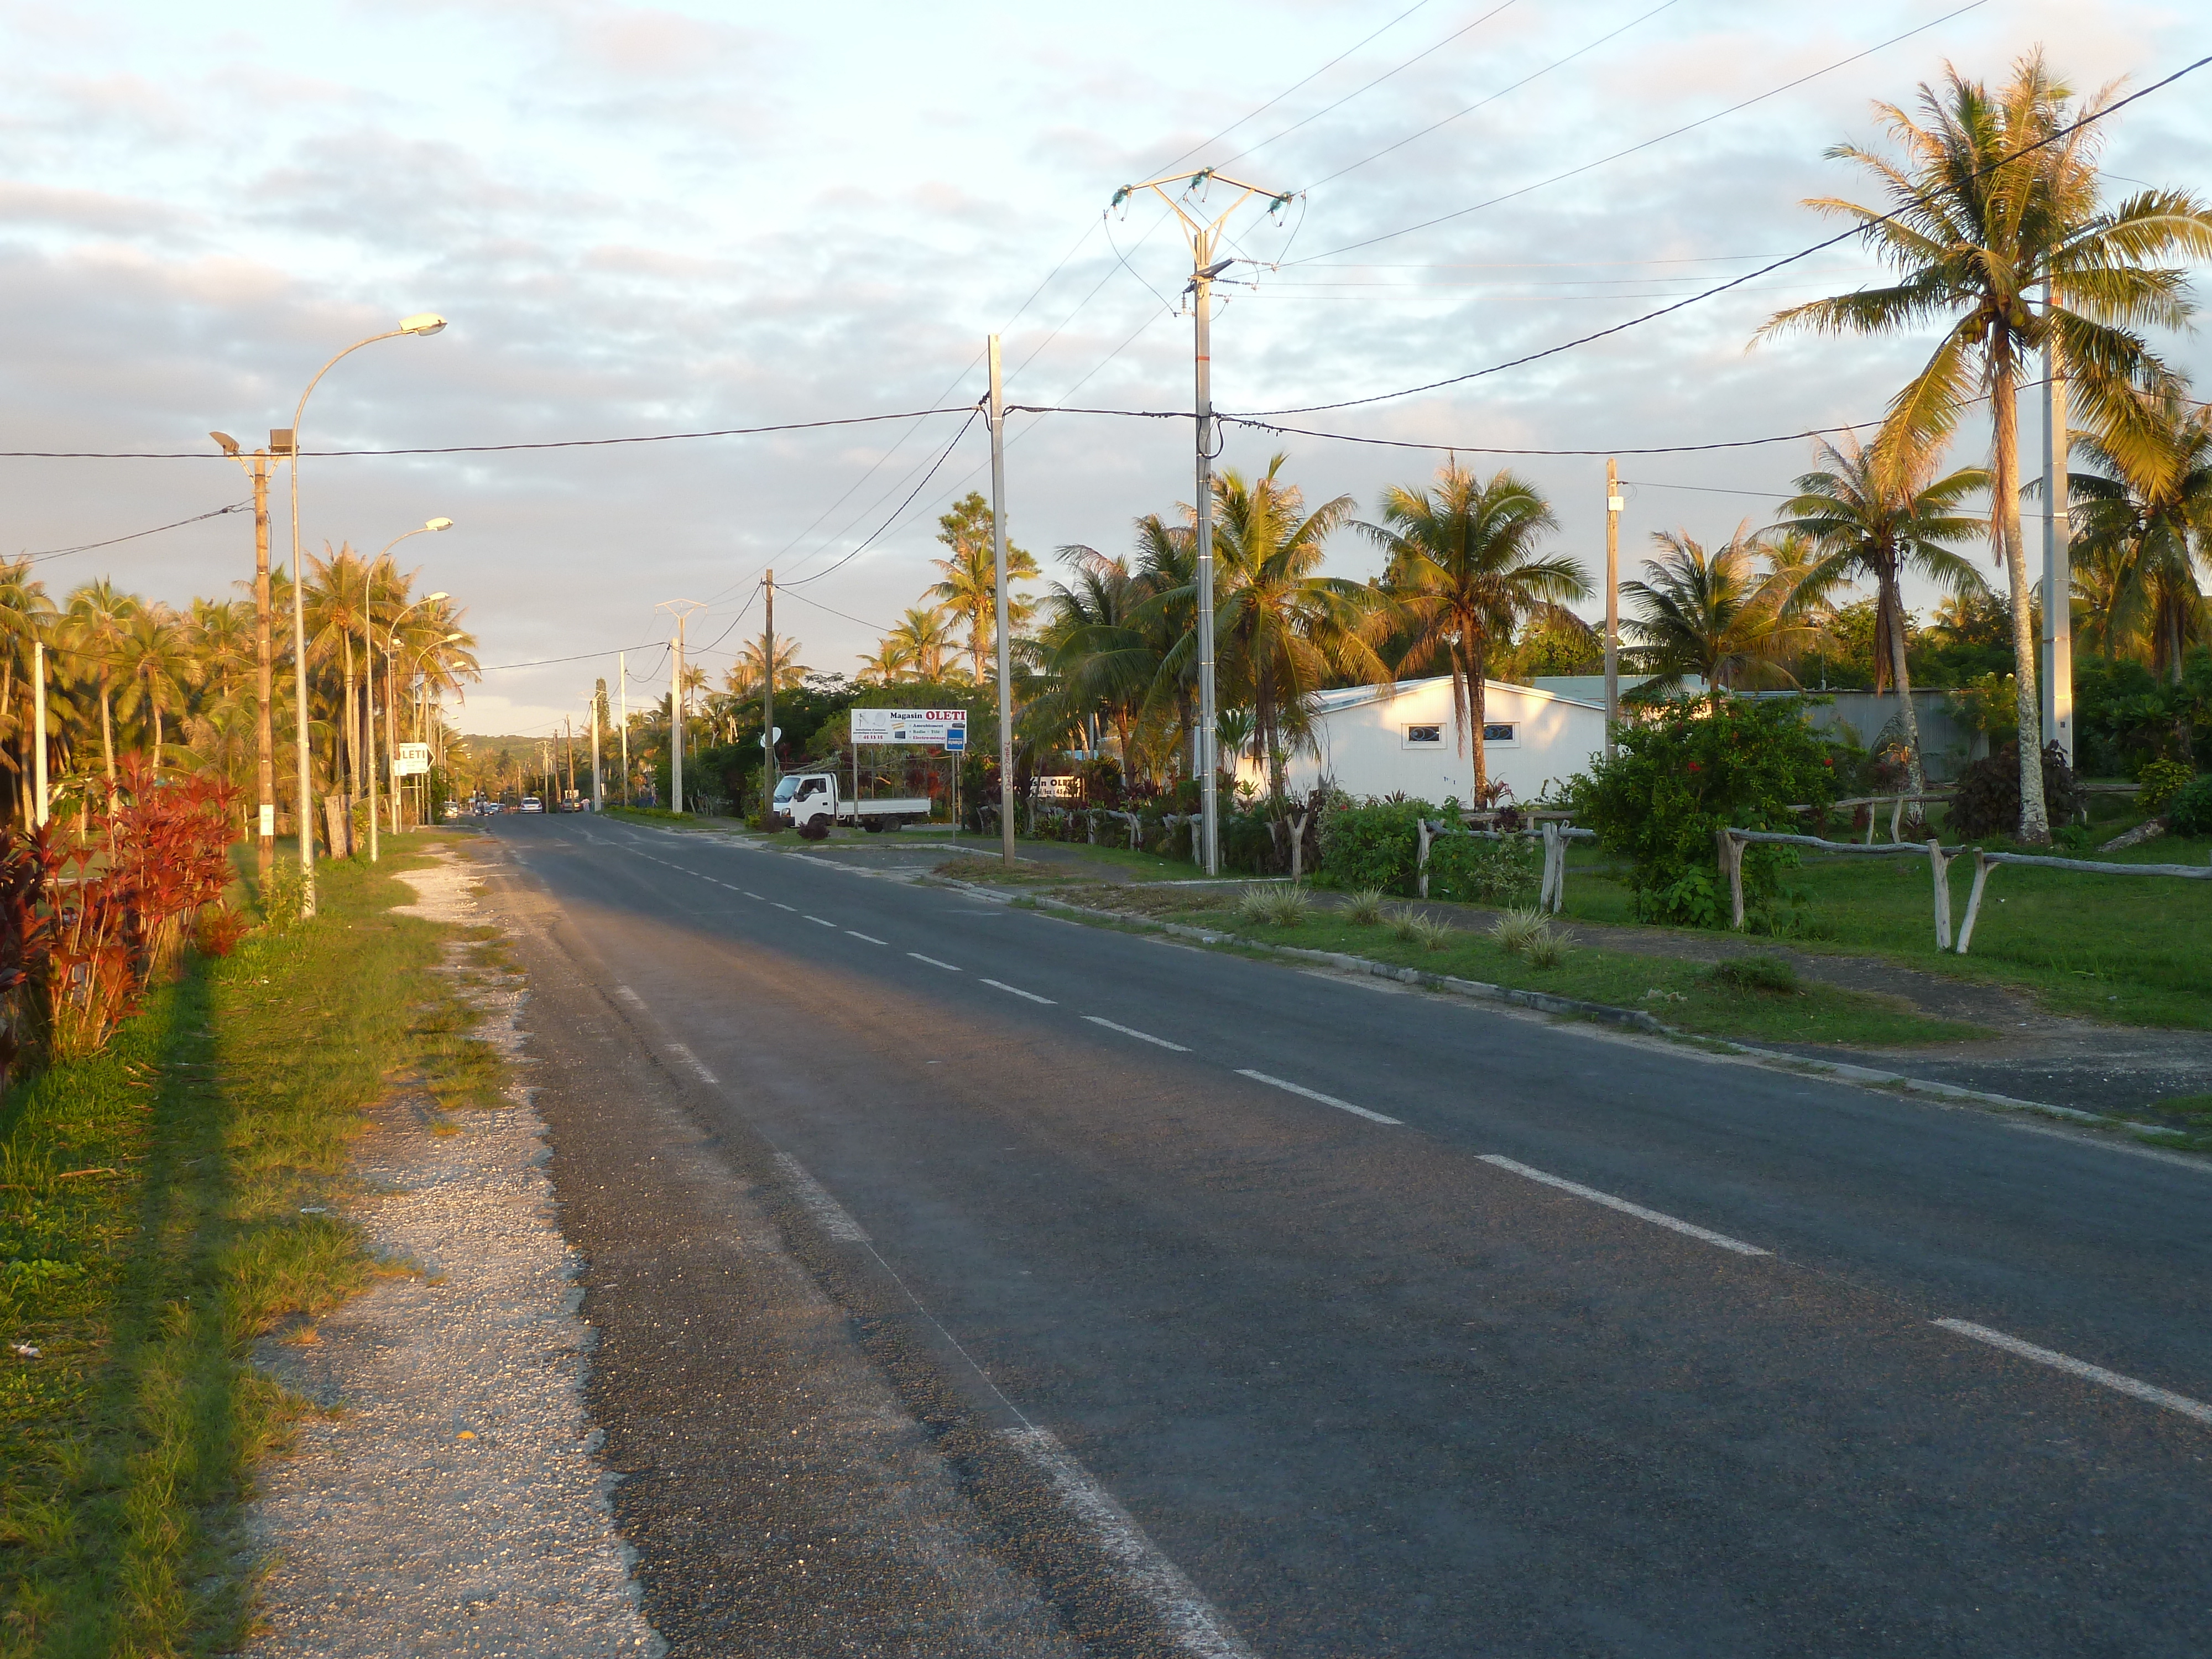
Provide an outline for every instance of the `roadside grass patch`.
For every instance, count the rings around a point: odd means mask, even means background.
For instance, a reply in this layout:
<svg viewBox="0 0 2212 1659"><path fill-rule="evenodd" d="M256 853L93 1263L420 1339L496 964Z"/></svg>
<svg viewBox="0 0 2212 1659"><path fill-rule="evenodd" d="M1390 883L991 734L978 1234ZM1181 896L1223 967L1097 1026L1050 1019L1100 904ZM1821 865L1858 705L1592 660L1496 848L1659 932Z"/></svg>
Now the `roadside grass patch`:
<svg viewBox="0 0 2212 1659"><path fill-rule="evenodd" d="M491 1079L442 976L428 974L447 929L389 911L413 896L387 872L412 860L401 852L376 871L341 860L319 866L320 915L282 932L254 932L227 958L188 957L182 978L154 992L105 1054L58 1066L15 1087L0 1107L0 1655L10 1659L229 1651L248 1633L253 1559L240 1525L256 1462L283 1445L301 1405L250 1366L251 1343L275 1328L319 1319L377 1273L355 1228L331 1212L344 1182L348 1145L396 1072L419 1073L446 1103L481 1098Z"/></svg>
<svg viewBox="0 0 2212 1659"><path fill-rule="evenodd" d="M2212 1092L2165 1098L2152 1103L2137 1115L2147 1125L2154 1126L2153 1133L2143 1137L2152 1144L2171 1149L2212 1153Z"/></svg>
<svg viewBox="0 0 2212 1659"><path fill-rule="evenodd" d="M1355 890L1348 895L1340 913L1347 921L1358 926L1372 927L1382 921L1385 915L1384 895L1380 888L1368 887Z"/></svg>
<svg viewBox="0 0 2212 1659"><path fill-rule="evenodd" d="M1010 869L1003 858L963 853L956 854L936 866L933 873L945 878L982 884L1036 882L1067 879L1071 872L1064 867L1036 860L1018 859Z"/></svg>
<svg viewBox="0 0 2212 1659"><path fill-rule="evenodd" d="M1711 979L1737 990L1780 995L1797 995L1802 988L1796 967L1786 957L1764 953L1723 960L1712 965L1707 971Z"/></svg>

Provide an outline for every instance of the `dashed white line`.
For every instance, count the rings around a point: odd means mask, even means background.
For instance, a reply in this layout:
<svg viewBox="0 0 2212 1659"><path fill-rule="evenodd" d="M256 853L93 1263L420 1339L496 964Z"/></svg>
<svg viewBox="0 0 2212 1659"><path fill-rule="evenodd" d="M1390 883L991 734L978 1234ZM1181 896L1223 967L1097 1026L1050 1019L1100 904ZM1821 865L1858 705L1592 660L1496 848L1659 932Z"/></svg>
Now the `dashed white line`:
<svg viewBox="0 0 2212 1659"><path fill-rule="evenodd" d="M886 945L887 941L850 929L844 930L851 936L875 945Z"/></svg>
<svg viewBox="0 0 2212 1659"><path fill-rule="evenodd" d="M1255 1070L1238 1068L1237 1074L1383 1125L1401 1126L1401 1121L1279 1078Z"/></svg>
<svg viewBox="0 0 2212 1659"><path fill-rule="evenodd" d="M1049 1431L1031 1426L1000 1431L1000 1437L1048 1480L1064 1504L1090 1529L1105 1553L1166 1626L1176 1648L1194 1659L1255 1659L1252 1650L1231 1629L1189 1580L1152 1541L1137 1522L1078 1463Z"/></svg>
<svg viewBox="0 0 2212 1659"><path fill-rule="evenodd" d="M1643 1220L1746 1256L1766 1256L1771 1252L1760 1248L1547 1173L1499 1155L1482 1154L1480 1160L1527 1178Z"/></svg>
<svg viewBox="0 0 2212 1659"><path fill-rule="evenodd" d="M1058 1006L1054 1000L993 979L982 978L980 982L1034 1002L1047 1006Z"/></svg>
<svg viewBox="0 0 2212 1659"><path fill-rule="evenodd" d="M2149 1384L1966 1321L1947 1318L1933 1321L1936 1326L2061 1371L2164 1407L2204 1423L2212 1424L2212 1405Z"/></svg>
<svg viewBox="0 0 2212 1659"><path fill-rule="evenodd" d="M963 971L955 965L915 951L908 951L907 954L913 958L948 971L960 972Z"/></svg>
<svg viewBox="0 0 2212 1659"><path fill-rule="evenodd" d="M746 890L738 890L744 892L744 896L757 900L763 900L763 896Z"/></svg>
<svg viewBox="0 0 2212 1659"><path fill-rule="evenodd" d="M792 1185L802 1206L810 1212L829 1236L843 1242L868 1243L870 1235L823 1188L793 1157L780 1152L773 1158Z"/></svg>
<svg viewBox="0 0 2212 1659"><path fill-rule="evenodd" d="M775 907L796 914L795 907L779 902L771 901Z"/></svg>
<svg viewBox="0 0 2212 1659"><path fill-rule="evenodd" d="M1083 1016L1087 1021L1131 1037L1179 1053L1191 1052L1187 1047L1097 1016Z"/></svg>
<svg viewBox="0 0 2212 1659"><path fill-rule="evenodd" d="M718 1085L718 1079L684 1044L672 1042L668 1046L671 1051L679 1056L684 1061L702 1080L709 1085Z"/></svg>
<svg viewBox="0 0 2212 1659"><path fill-rule="evenodd" d="M805 915L804 919L815 923L835 930L838 925L834 922L810 915Z"/></svg>

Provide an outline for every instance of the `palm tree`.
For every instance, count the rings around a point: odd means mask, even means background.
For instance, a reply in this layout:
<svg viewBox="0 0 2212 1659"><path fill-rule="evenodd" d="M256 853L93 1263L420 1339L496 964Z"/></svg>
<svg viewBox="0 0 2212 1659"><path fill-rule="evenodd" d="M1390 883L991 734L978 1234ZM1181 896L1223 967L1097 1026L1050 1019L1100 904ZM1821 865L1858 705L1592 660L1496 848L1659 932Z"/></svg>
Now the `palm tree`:
<svg viewBox="0 0 2212 1659"><path fill-rule="evenodd" d="M940 607L917 606L908 608L884 641L886 647L896 642L912 673L921 681L933 684L944 682L948 673L948 660L954 648L950 629Z"/></svg>
<svg viewBox="0 0 2212 1659"><path fill-rule="evenodd" d="M103 762L112 811L116 776L113 730L113 689L125 652L128 626L141 607L137 597L116 591L109 579L102 578L83 585L71 593L60 623L60 635L68 650L82 659L84 677L95 687L100 715Z"/></svg>
<svg viewBox="0 0 2212 1659"><path fill-rule="evenodd" d="M1144 631L1133 621L1150 592L1126 556L1110 557L1077 544L1059 549L1060 557L1072 566L1071 580L1054 583L1043 601L1044 620L1035 641L1048 690L1024 710L1024 725L1036 741L1050 744L1098 715L1113 726L1125 773L1133 769L1133 737L1158 674L1159 660Z"/></svg>
<svg viewBox="0 0 2212 1659"><path fill-rule="evenodd" d="M366 775L356 689L356 644L363 637L364 624L370 613L373 593L372 574L367 563L347 544L326 558L307 556L313 574L304 598L310 663L337 659L341 665L343 696L340 730L346 750L343 757L332 754L332 780L346 779L346 794L365 791Z"/></svg>
<svg viewBox="0 0 2212 1659"><path fill-rule="evenodd" d="M125 713L142 706L149 711L150 728L149 757L157 771L161 764L165 741L164 712L182 709L187 702L187 687L198 683L201 669L189 650L175 619L163 605L142 605L125 624L118 673L126 684L121 703Z"/></svg>
<svg viewBox="0 0 2212 1659"><path fill-rule="evenodd" d="M894 631L880 639L876 653L860 655L860 671L859 678L863 681L886 685L896 683L906 677L911 666L912 653Z"/></svg>
<svg viewBox="0 0 2212 1659"><path fill-rule="evenodd" d="M725 690L739 700L758 697L763 681L763 643L757 638L745 643L725 677ZM803 684L808 670L797 655L802 646L796 639L779 635L775 645L775 690L780 692L795 690Z"/></svg>
<svg viewBox="0 0 2212 1659"><path fill-rule="evenodd" d="M32 646L49 630L55 608L42 583L33 576L28 557L0 562L0 735L15 739L14 754L5 757L18 775L19 822L28 824L33 816L29 783L33 773L33 744L45 740L45 733L35 731ZM19 714L16 705L19 693L23 705Z"/></svg>
<svg viewBox="0 0 2212 1659"><path fill-rule="evenodd" d="M1382 524L1358 526L1390 556L1383 583L1394 624L1408 637L1396 672L1400 678L1443 663L1451 679L1460 753L1473 752L1474 799L1482 799L1487 786L1485 738L1486 685L1492 652L1508 646L1523 619L1565 615L1560 602L1587 596L1591 588L1581 565L1565 555L1538 556L1535 547L1558 522L1537 486L1501 469L1486 484L1451 461L1438 471L1434 489L1391 485L1382 498Z"/></svg>
<svg viewBox="0 0 2212 1659"><path fill-rule="evenodd" d="M1907 776L1913 793L1925 789L1917 718L1911 702L1901 578L1908 570L1956 592L1982 588L1982 580L1968 562L1945 545L1985 533L1985 521L1960 510L1962 500L1989 487L1989 474L1979 468L1959 469L1936 480L1933 452L1903 454L1887 463L1848 435L1839 446L1822 441L1815 447L1816 468L1796 479L1798 494L1782 505L1786 518L1775 528L1809 538L1818 560L1796 577L1794 599L1800 610L1840 584L1865 579L1875 586L1875 691L1893 682L1907 744Z"/></svg>
<svg viewBox="0 0 2212 1659"><path fill-rule="evenodd" d="M925 595L965 620L975 684L986 684L985 659L995 648L996 582L994 514L980 493L972 491L939 520L939 540L950 550L950 557L932 561L945 579L926 590ZM1034 611L1034 603L1011 593L1012 583L1041 574L1035 556L1009 542L1007 551L1010 626L1019 629Z"/></svg>
<svg viewBox="0 0 2212 1659"><path fill-rule="evenodd" d="M1214 476L1217 653L1224 702L1248 702L1253 709L1256 751L1267 758L1273 792L1280 794L1286 742L1308 741L1313 696L1332 678L1389 683L1391 672L1372 642L1384 623L1373 592L1358 582L1319 574L1327 537L1348 521L1356 504L1349 495L1338 496L1308 513L1300 490L1279 478L1288 457L1278 453L1256 480L1228 468ZM1179 673L1195 652L1195 631L1176 646L1164 665ZM1164 605L1189 604L1195 613L1195 573L1188 585L1155 596Z"/></svg>
<svg viewBox="0 0 2212 1659"><path fill-rule="evenodd" d="M2108 639L2112 633L2147 636L2152 669L2179 684L2186 646L2208 632L2206 600L2196 578L2196 561L2212 531L2212 409L2166 398L2157 408L2157 440L2152 453L2121 453L2095 437L2077 439L2075 446L2102 471L2070 475L2069 491L2081 529L2081 543L2092 570L2106 570L2112 612L2100 622Z"/></svg>
<svg viewBox="0 0 2212 1659"><path fill-rule="evenodd" d="M2106 106L2110 88L2075 106L2038 52L2017 60L2010 80L1996 93L1948 68L1942 87L1920 87L1920 121L1893 104L1875 110L1905 153L1899 163L1848 143L1827 153L1865 167L1883 187L1886 210L1829 197L1808 203L1818 211L1860 220L1866 242L1899 273L1896 283L1789 307L1769 319L1759 335L1799 327L1829 333L1886 334L1930 322L1946 325L1933 356L1893 401L1878 447L1892 458L1948 438L1968 407L1985 396L1994 417L1990 537L2008 577L2013 609L2021 777L2021 840L2047 842L2027 570L2020 532L2017 396L2021 370L2032 352L2052 343L2089 422L2131 457L2148 447L2141 391L2170 391L2174 380L2136 330L2153 324L2177 328L2190 316L2185 270L2154 261L2212 253L2212 214L2188 192L2147 187L2109 210L2100 204L2096 158L2102 127L2072 125ZM2045 282L2050 301L2039 307L2030 297Z"/></svg>
<svg viewBox="0 0 2212 1659"><path fill-rule="evenodd" d="M1681 531L1654 532L1662 555L1644 565L1648 580L1622 581L1620 595L1638 609L1622 623L1624 632L1638 641L1639 665L1655 677L1638 694L1673 692L1691 674L1699 675L1711 690L1796 685L1783 662L1816 642L1817 630L1789 611L1794 584L1764 575L1754 567L1761 549L1745 523L1727 543L1711 551Z"/></svg>

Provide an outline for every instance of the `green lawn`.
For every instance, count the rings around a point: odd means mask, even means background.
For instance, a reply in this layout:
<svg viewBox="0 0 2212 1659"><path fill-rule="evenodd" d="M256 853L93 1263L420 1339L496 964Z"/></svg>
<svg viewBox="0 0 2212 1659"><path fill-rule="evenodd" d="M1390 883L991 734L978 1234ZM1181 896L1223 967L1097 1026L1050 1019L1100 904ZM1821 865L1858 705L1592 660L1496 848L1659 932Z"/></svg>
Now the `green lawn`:
<svg viewBox="0 0 2212 1659"><path fill-rule="evenodd" d="M285 933L255 932L227 959L189 958L180 980L155 992L105 1053L19 1083L0 1105L0 1656L230 1651L247 1628L252 1556L239 1525L256 1462L282 1443L298 1406L246 1364L252 1341L264 1332L319 1316L375 1272L354 1228L330 1212L362 1112L403 1072L452 1104L484 1097L501 1071L442 977L425 974L448 930L388 912L412 892L388 877L412 856L399 851L374 872L352 861L320 864L321 915Z"/></svg>
<svg viewBox="0 0 2212 1659"><path fill-rule="evenodd" d="M2212 1029L2212 953L2203 943L2212 930L2212 881L2097 875L2031 868L2000 867L1992 871L1968 956L1939 952L1935 945L1930 873L1925 858L1807 853L1784 884L1802 893L1806 935L1788 940L1796 948L1873 954L1952 976L2024 986L2055 1010L2118 1023ZM1570 860L1565 910L1569 917L1596 922L1631 923L1630 896L1606 855L1577 848ZM2168 836L2108 856L2113 861L2206 866L2212 841ZM1970 862L1954 862L1950 874L1954 926L1963 918L1972 873Z"/></svg>

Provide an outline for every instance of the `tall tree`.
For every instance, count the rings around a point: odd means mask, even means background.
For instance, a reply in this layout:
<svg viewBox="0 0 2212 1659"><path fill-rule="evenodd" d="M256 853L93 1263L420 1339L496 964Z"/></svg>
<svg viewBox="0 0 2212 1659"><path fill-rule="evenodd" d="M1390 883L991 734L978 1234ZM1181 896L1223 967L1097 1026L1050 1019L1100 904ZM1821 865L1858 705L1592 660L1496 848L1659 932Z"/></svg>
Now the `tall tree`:
<svg viewBox="0 0 2212 1659"><path fill-rule="evenodd" d="M129 624L142 607L137 597L118 591L108 579L101 578L81 586L71 593L60 622L60 637L69 651L79 659L81 676L94 687L100 714L102 756L111 812L116 781L113 694L124 659Z"/></svg>
<svg viewBox="0 0 2212 1659"><path fill-rule="evenodd" d="M1654 532L1662 555L1644 564L1646 580L1622 581L1619 592L1635 610L1622 623L1623 632L1636 641L1639 668L1653 675L1652 691L1677 690L1686 676L1698 675L1709 690L1723 690L1793 686L1796 683L1783 664L1817 641L1814 627L1790 611L1795 584L1786 577L1775 579L1759 569L1761 548L1746 522L1725 544L1711 550L1682 531Z"/></svg>
<svg viewBox="0 0 2212 1659"><path fill-rule="evenodd" d="M344 757L332 756L331 781L346 780L344 793L364 793L367 784L357 690L356 652L370 611L373 580L368 563L346 544L331 554L326 544L326 557L307 556L312 574L304 599L310 664L337 662L343 686L338 737L343 740Z"/></svg>
<svg viewBox="0 0 2212 1659"><path fill-rule="evenodd" d="M161 605L142 605L124 625L118 673L125 686L124 702L126 712L144 708L149 728L149 756L157 770L162 764L166 738L165 714L183 710L188 698L187 688L198 683L202 673L173 614Z"/></svg>
<svg viewBox="0 0 2212 1659"><path fill-rule="evenodd" d="M1815 447L1815 468L1796 479L1798 494L1783 504L1779 529L1810 538L1817 561L1796 577L1794 601L1799 609L1846 583L1867 580L1875 586L1876 691L1893 683L1907 744L1909 784L1916 794L1926 787L1920 737L1911 696L1901 577L1909 571L1954 592L1980 590L1984 585L1972 566L1947 546L1985 534L1986 520L1962 511L1960 502L1989 487L1989 473L1979 468L1958 469L1937 480L1933 453L1907 451L1883 459L1847 435L1840 446L1822 441Z"/></svg>
<svg viewBox="0 0 2212 1659"><path fill-rule="evenodd" d="M2100 621L2104 633L2142 637L2153 669L2179 684L2186 647L2208 635L2207 600L2197 578L2197 562L2212 543L2212 410L2176 398L2157 404L2154 444L2119 450L2091 435L2076 445L2098 471L2071 474L2070 489L2087 571L2108 573L2110 614Z"/></svg>
<svg viewBox="0 0 2212 1659"><path fill-rule="evenodd" d="M1920 87L1918 120L1897 105L1876 104L1875 113L1903 153L1897 161L1848 143L1827 153L1864 167L1881 185L1885 206L1824 197L1807 203L1820 212L1858 220L1867 244L1899 274L1896 283L1795 306L1770 318L1760 335L1791 329L1875 335L1939 324L1944 331L1931 357L1892 402L1879 447L1893 457L1949 438L1968 408L1985 397L1993 416L1990 538L2009 579L2017 666L2022 841L2047 842L2029 584L2020 528L2017 392L2029 355L2054 339L2078 408L2118 451L2136 455L2148 448L2142 391L2170 392L2173 379L2138 331L2148 325L2180 326L2191 313L2185 269L2158 261L2212 254L2212 216L2191 194L2147 187L2109 209L2100 204L2096 160L2103 128L2075 125L2110 103L2111 88L2077 105L2037 51L2015 62L2010 79L1995 92L1948 68L1941 85ZM2038 304L2038 287L2048 278L2055 293L2049 308Z"/></svg>
<svg viewBox="0 0 2212 1659"><path fill-rule="evenodd" d="M965 622L975 684L987 684L986 659L995 654L996 576L994 544L995 520L993 510L980 492L972 491L939 519L939 540L949 549L949 556L932 562L945 577L925 593ZM1034 611L1034 603L1012 592L1013 583L1041 574L1034 556L1008 542L1009 624L1018 629Z"/></svg>
<svg viewBox="0 0 2212 1659"><path fill-rule="evenodd" d="M759 696L764 678L763 642L757 637L746 642L725 675L725 690L738 699ZM796 690L803 684L808 670L799 658L802 642L787 635L777 635L775 648L775 689L779 692Z"/></svg>
<svg viewBox="0 0 2212 1659"><path fill-rule="evenodd" d="M945 679L955 646L942 609L933 606L910 606L884 640L886 648L895 644L914 676L927 683L939 683Z"/></svg>
<svg viewBox="0 0 2212 1659"><path fill-rule="evenodd" d="M1453 462L1438 470L1433 488L1391 485L1382 497L1380 525L1362 523L1360 529L1389 555L1383 581L1391 621L1407 642L1395 671L1401 678L1443 665L1450 678L1460 751L1472 754L1475 800L1486 799L1486 684L1493 653L1510 645L1523 620L1565 616L1561 602L1586 596L1591 588L1583 568L1569 556L1540 556L1538 544L1558 526L1556 518L1536 485L1502 469L1484 483Z"/></svg>

